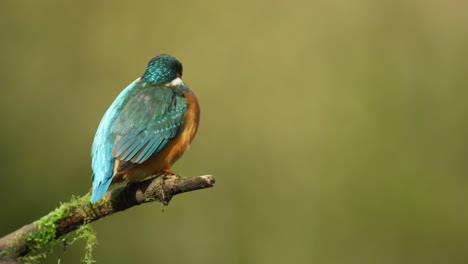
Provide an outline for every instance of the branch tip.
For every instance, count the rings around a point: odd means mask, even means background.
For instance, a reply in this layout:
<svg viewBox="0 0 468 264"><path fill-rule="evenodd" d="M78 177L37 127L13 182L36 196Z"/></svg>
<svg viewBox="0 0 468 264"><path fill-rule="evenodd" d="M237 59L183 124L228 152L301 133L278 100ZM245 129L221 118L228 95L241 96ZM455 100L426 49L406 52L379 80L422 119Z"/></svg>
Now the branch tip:
<svg viewBox="0 0 468 264"><path fill-rule="evenodd" d="M80 202L72 201L64 203L60 207L66 206L68 213L59 217L59 219L49 217L54 211L40 219L54 219L52 223L47 223L47 227L51 225L56 227L55 240L85 224L91 223L104 217L127 209L134 206L153 201L159 201L164 204L168 203L174 195L201 189L213 187L215 182L214 176L210 175L187 177L182 177L175 175L169 175L174 176L166 179L159 177L151 178L144 181L132 184L130 187L123 187L108 191L105 195L102 200L95 204L90 204L89 198L81 197ZM36 221L0 238L0 263L16 263L20 257L22 257L33 250L35 245L28 242L27 237L42 230Z"/></svg>

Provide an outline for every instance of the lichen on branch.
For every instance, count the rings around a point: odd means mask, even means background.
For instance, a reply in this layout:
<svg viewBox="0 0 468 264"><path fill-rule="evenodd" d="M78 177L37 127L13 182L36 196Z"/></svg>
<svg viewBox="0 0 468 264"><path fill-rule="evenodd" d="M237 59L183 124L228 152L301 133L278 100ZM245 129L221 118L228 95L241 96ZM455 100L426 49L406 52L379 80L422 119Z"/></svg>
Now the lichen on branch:
<svg viewBox="0 0 468 264"><path fill-rule="evenodd" d="M90 204L90 195L88 194L82 197L73 197L69 202L63 203L56 209L40 219L13 232L1 238L0 239L0 262L7 261L12 262L26 260L24 256L37 252L54 243L60 238L66 234L99 219L117 212L122 211L134 206L153 201L158 201L167 206L173 196L182 193L206 188L213 187L215 182L214 177L210 175L187 177L182 177L174 175L164 175L164 177L157 177L123 187L108 191L100 201L95 204ZM91 251L94 244L89 240L87 252ZM89 260L88 263L92 262L90 254L84 258ZM90 238L89 232L85 236ZM79 233L77 237L81 237Z"/></svg>

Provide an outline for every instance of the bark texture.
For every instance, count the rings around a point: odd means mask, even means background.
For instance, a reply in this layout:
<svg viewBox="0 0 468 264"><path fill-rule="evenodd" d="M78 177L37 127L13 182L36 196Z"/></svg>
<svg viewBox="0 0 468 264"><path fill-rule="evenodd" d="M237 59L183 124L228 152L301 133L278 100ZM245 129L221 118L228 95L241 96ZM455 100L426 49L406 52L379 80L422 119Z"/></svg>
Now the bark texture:
<svg viewBox="0 0 468 264"><path fill-rule="evenodd" d="M54 211L38 220L19 229L1 238L0 239L0 263L20 263L16 260L24 256L33 249L40 247L44 244L57 239L66 234L79 228L81 225L93 222L104 217L140 204L154 201L158 201L167 206L173 196L182 193L212 187L214 186L215 181L214 177L210 175L189 177L182 177L174 175L166 175L162 177L153 178L124 187L108 191L101 200L94 204L89 203L89 195L63 204Z"/></svg>

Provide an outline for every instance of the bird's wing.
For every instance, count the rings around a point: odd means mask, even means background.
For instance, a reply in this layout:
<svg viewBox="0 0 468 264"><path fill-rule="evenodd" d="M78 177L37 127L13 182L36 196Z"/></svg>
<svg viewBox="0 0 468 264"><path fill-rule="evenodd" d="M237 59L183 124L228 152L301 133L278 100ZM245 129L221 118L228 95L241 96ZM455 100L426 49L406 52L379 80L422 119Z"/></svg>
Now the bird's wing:
<svg viewBox="0 0 468 264"><path fill-rule="evenodd" d="M141 164L153 155L157 153L173 138L179 133L184 121L184 115L187 109L187 102L184 97L176 94L173 89L165 86L152 86L139 92L125 104L113 127L113 131L115 138L112 150L112 156L116 159L120 161L118 171L129 169L137 164Z"/></svg>
<svg viewBox="0 0 468 264"><path fill-rule="evenodd" d="M112 132L112 128L118 113L121 111L122 106L128 97L139 84L139 78L125 88L117 97L106 112L102 118L93 141L92 151L93 187L91 202L95 202L103 196L107 190L112 180L114 164L114 159L112 156L112 148L115 137Z"/></svg>

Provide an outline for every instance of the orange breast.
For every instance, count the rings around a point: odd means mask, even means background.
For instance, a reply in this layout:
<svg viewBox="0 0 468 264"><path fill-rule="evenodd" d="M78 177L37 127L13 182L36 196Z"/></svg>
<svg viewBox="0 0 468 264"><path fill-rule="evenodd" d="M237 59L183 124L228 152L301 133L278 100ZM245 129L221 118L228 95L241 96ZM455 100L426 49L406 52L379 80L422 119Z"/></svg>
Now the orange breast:
<svg viewBox="0 0 468 264"><path fill-rule="evenodd" d="M114 176L113 182L118 182L124 180L131 182L135 182L140 181L149 176L161 172L161 169L168 168L176 162L183 154L187 150L197 131L199 122L200 110L197 98L193 92L189 90L184 94L188 104L187 112L185 113L184 124L180 133L165 146L160 152L141 164L132 168L127 171L119 173ZM116 161L116 165L118 168L118 161Z"/></svg>

